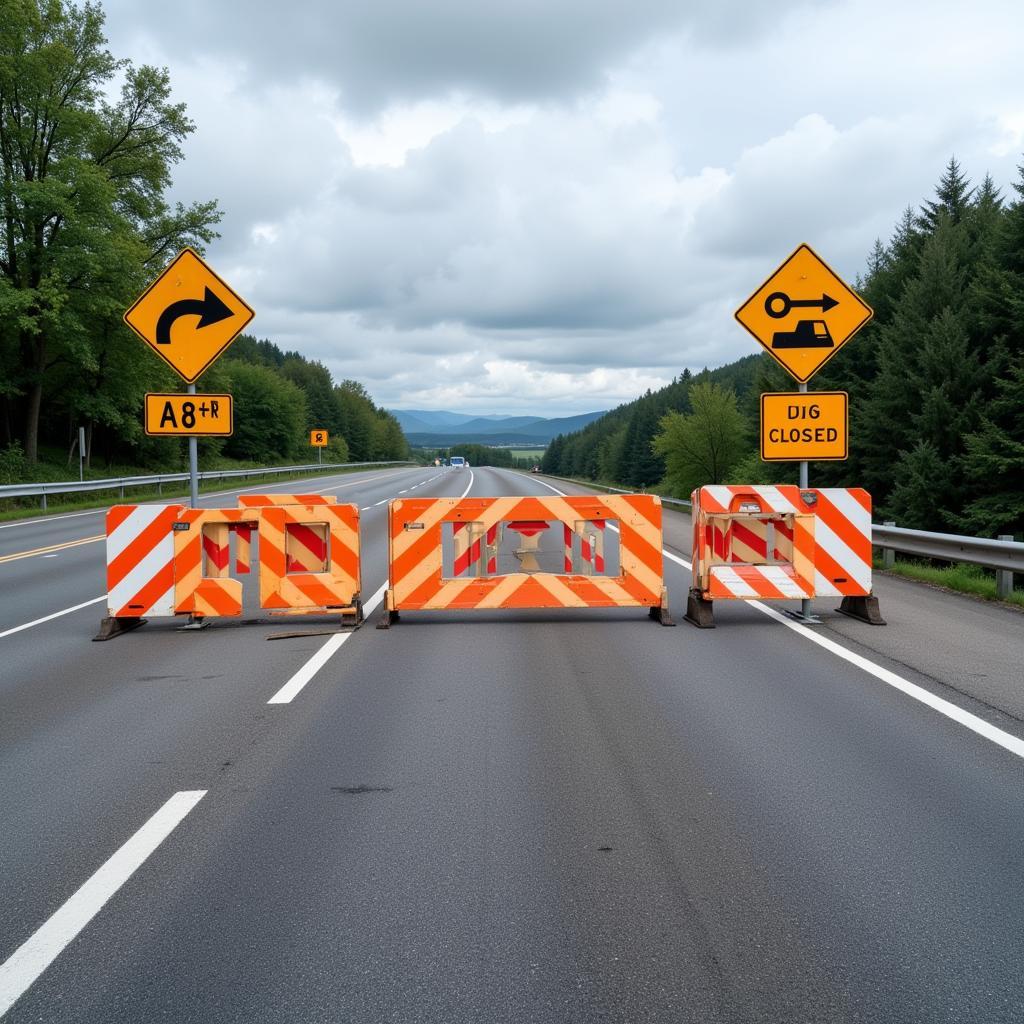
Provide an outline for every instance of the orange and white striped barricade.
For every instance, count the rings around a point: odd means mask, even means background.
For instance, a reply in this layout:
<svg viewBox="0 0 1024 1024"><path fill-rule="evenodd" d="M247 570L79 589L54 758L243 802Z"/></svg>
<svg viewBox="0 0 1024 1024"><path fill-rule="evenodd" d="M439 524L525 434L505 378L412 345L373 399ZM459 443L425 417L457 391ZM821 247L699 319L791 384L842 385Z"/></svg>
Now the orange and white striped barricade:
<svg viewBox="0 0 1024 1024"><path fill-rule="evenodd" d="M184 506L176 505L118 505L108 510L106 519L107 613L94 640L106 640L143 624L148 616L174 616L174 525Z"/></svg>
<svg viewBox="0 0 1024 1024"><path fill-rule="evenodd" d="M260 568L260 605L274 614L339 613L356 624L361 623L359 509L352 504L323 504L318 506L276 505L259 508Z"/></svg>
<svg viewBox="0 0 1024 1024"><path fill-rule="evenodd" d="M699 627L713 628L713 600L734 599L786 600L841 596L840 612L873 624L884 624L872 591L871 496L861 488L802 489L793 485L716 485L700 487L692 493L693 542L692 557L693 584L689 594L686 618Z"/></svg>
<svg viewBox="0 0 1024 1024"><path fill-rule="evenodd" d="M175 614L188 614L195 623L210 617L238 616L242 611L242 583L230 577L229 554L229 537L232 530L244 531L250 536L258 514L246 509L186 509L181 512L174 528L175 566ZM245 551L244 562L247 571L249 553Z"/></svg>
<svg viewBox="0 0 1024 1024"><path fill-rule="evenodd" d="M379 628L390 627L402 611L493 609L642 607L663 624L672 626L664 581L662 546L662 512L660 499L651 495L606 496L395 499L389 503L389 584ZM610 576L596 573L597 541L606 524L618 530L618 575ZM562 573L540 571L541 538L557 525L566 550ZM518 544L512 554L516 571L498 573L499 549L503 541ZM445 527L450 526L453 558L450 574L445 576ZM589 571L573 571L574 537L579 548ZM604 547L602 541L600 570L604 572Z"/></svg>

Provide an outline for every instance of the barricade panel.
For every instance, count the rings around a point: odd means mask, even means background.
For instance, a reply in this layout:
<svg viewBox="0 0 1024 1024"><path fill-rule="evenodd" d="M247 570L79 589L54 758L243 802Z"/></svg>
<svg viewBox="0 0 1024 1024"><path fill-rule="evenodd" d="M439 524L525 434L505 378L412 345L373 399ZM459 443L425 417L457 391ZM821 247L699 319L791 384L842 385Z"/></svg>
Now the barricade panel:
<svg viewBox="0 0 1024 1024"><path fill-rule="evenodd" d="M254 514L244 509L185 509L180 513L174 529L175 614L191 614L198 618L240 615L242 610L242 584L229 576L229 538L231 529L244 525L251 528L254 522Z"/></svg>
<svg viewBox="0 0 1024 1024"><path fill-rule="evenodd" d="M713 486L702 487L693 492L693 587L702 599L808 599L824 596L863 597L871 594L871 498L860 488L801 488L791 485L769 486Z"/></svg>
<svg viewBox="0 0 1024 1024"><path fill-rule="evenodd" d="M336 496L330 495L305 494L301 495L275 494L245 494L238 497L238 504L240 508L256 508L281 505L297 505L304 506L327 505L335 505L338 500Z"/></svg>
<svg viewBox="0 0 1024 1024"><path fill-rule="evenodd" d="M173 525L184 506L176 505L124 505L111 507L106 517L107 604L109 616L119 618L140 618L144 616L172 615L174 602L174 552Z"/></svg>
<svg viewBox="0 0 1024 1024"><path fill-rule="evenodd" d="M281 611L350 608L358 604L360 591L359 530L358 509L352 505L325 504L320 506L268 506L260 509L260 600L263 608Z"/></svg>
<svg viewBox="0 0 1024 1024"><path fill-rule="evenodd" d="M661 500L648 494L619 496L396 499L389 504L389 588L386 607L389 613L412 610L581 607L634 607L665 609L661 540ZM618 566L615 575L609 574L604 536L610 526L618 531ZM551 538L556 544L542 550L541 537ZM516 559L510 571L501 562ZM580 572L572 571L579 560Z"/></svg>

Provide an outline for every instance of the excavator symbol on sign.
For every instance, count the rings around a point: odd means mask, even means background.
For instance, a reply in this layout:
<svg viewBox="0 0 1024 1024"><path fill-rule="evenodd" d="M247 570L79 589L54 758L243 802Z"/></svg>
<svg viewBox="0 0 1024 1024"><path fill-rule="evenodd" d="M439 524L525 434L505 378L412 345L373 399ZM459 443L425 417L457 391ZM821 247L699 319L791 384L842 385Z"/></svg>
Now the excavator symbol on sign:
<svg viewBox="0 0 1024 1024"><path fill-rule="evenodd" d="M825 320L799 320L792 331L778 331L773 334L771 348L778 349L832 348L834 343ZM784 292L774 292L765 298L764 305L766 314L775 319L782 319L794 308L819 308L824 313L838 305L838 301L824 293L820 299L793 299Z"/></svg>

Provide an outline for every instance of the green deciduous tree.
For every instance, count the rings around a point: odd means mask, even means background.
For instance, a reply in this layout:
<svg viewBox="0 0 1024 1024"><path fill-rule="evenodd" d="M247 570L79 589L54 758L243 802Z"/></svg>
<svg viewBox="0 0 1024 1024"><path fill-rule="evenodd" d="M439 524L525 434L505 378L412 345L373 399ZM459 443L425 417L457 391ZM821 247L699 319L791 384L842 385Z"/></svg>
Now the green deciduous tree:
<svg viewBox="0 0 1024 1024"><path fill-rule="evenodd" d="M703 381L690 388L691 414L669 412L661 420L660 431L653 441L653 447L664 459L666 470L666 483L674 496L687 496L699 485L724 483L731 469L745 453L747 442L747 425L738 408L735 392L714 382Z"/></svg>
<svg viewBox="0 0 1024 1024"><path fill-rule="evenodd" d="M117 318L146 277L182 244L201 245L212 237L218 214L214 203L171 207L165 198L172 166L182 157L180 144L193 129L182 105L171 102L167 71L116 60L105 47L102 11L91 2L78 7L67 0L4 0L0 22L0 161L2 165L2 233L0 237L0 311L5 405L19 412L22 425L10 427L22 438L28 462L36 460L44 392L57 379L54 368L93 377L94 388L56 395L62 407L121 426L120 411L126 405L104 369L119 359L114 351L127 337ZM107 89L119 77L122 87L116 101L107 100Z"/></svg>

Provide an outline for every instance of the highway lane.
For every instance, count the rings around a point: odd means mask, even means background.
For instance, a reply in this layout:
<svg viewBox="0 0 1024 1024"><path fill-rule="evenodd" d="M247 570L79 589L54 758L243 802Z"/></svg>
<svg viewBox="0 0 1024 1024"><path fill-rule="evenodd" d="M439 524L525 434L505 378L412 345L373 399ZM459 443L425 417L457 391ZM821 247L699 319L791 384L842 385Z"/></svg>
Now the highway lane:
<svg viewBox="0 0 1024 1024"><path fill-rule="evenodd" d="M716 632L659 628L638 612L409 614L391 632L358 631L292 705L267 709L267 694L319 641L254 642L265 627L218 628L194 635L147 629L91 650L117 651L116 669L83 658L81 643L30 653L15 673L48 659L65 677L47 690L41 671L24 685L35 694L13 734L2 735L4 800L32 805L1 838L5 888L0 960L175 790L208 789L208 795L10 1013L9 1020L672 1020L1015 1020L1020 1018L1021 761L747 608L722 608ZM472 494L546 492L540 480L475 469ZM689 574L670 562L668 576L677 613ZM424 492L458 494L466 474L450 473ZM382 506L364 524L380 548Z"/></svg>
<svg viewBox="0 0 1024 1024"><path fill-rule="evenodd" d="M274 721L264 704L323 642L322 637L264 642L269 634L297 628L294 621L252 626L223 622L197 633L179 633L174 620L154 620L137 632L104 644L89 643L104 612L99 604L35 628L0 638L0 779L3 828L0 832L0 923L0 962L16 939L62 891L70 893L120 829L144 817L143 809L165 792L168 778L207 778L227 768L235 750L245 748ZM434 470L414 469L371 474L355 485L348 474L322 478L309 488L360 502L364 544L364 586L376 591L386 576L385 509L382 501L416 485L414 493L459 494L466 482ZM6 594L17 594L19 609L14 614L5 600L4 616L22 621L32 614L44 614L104 589L102 543L85 554L74 548L55 578L48 561L28 559L0 566L0 582ZM13 587L9 579L34 564L36 571Z"/></svg>
<svg viewBox="0 0 1024 1024"><path fill-rule="evenodd" d="M0 582L11 599L0 602L0 633L94 598L105 590L104 508L93 512L0 524ZM330 492L345 501L356 495L360 504L368 507L441 472L433 469L402 468L329 475L201 494L200 507L234 507L240 492L285 493ZM101 603L93 608L76 613L89 618L103 615ZM392 479L401 483L393 488Z"/></svg>

